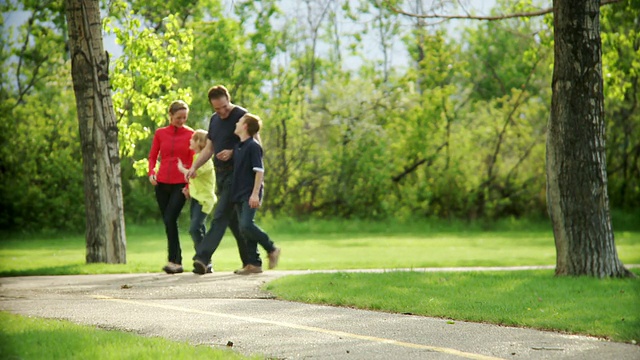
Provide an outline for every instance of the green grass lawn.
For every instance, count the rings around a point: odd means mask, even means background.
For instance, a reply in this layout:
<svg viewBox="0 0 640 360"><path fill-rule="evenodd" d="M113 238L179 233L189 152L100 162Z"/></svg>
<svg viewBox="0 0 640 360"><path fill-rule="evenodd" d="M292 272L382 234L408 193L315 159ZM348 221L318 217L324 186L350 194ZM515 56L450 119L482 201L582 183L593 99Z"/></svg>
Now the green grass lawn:
<svg viewBox="0 0 640 360"><path fill-rule="evenodd" d="M480 225L469 225L457 223L404 223L348 221L341 222L315 221L303 223L288 221L266 221L264 228L283 250L279 269L347 269L488 266L555 265L555 250L552 232L546 224L520 222L512 223L506 222L487 229ZM127 226L127 264L85 264L85 242L83 234L61 235L20 235L6 236L0 243L0 276L160 272L166 261L166 239L161 225ZM640 264L640 231L622 231L616 233L616 243L621 261L630 264ZM234 240L229 233L223 240L213 259L215 271L230 271L239 267L240 262ZM181 237L185 270L192 270L191 259L194 253L189 233L183 232Z"/></svg>
<svg viewBox="0 0 640 360"><path fill-rule="evenodd" d="M427 273L411 272L315 274L284 278L268 285L268 289L282 299L330 304L454 319L528 327L599 336L619 341L640 341L640 279L555 278L552 271L518 271L512 272ZM386 269L436 267L555 265L555 250L553 236L548 223L507 220L492 224L430 221L416 222L312 221L304 222L267 220L258 222L283 250L279 269ZM3 235L0 244L0 276L160 272L166 261L166 242L162 225L127 226L127 264L85 264L85 242L83 234L21 235ZM640 228L625 227L615 233L618 255L625 264L640 264ZM231 271L240 265L234 239L228 234L214 256L215 271ZM191 271L192 244L187 232L182 232L184 270ZM54 334L63 330L50 330Z"/></svg>
<svg viewBox="0 0 640 360"><path fill-rule="evenodd" d="M261 357L245 357L226 349L214 349L207 346L194 346L187 343L182 343L159 338L148 338L129 333L117 331L108 331L88 326L77 325L66 321L33 318L0 312L0 323L3 327L0 331L0 358L7 360L14 359L45 359L54 360L81 359L104 360L131 359L147 360L164 359L210 359L221 360L260 359Z"/></svg>
<svg viewBox="0 0 640 360"><path fill-rule="evenodd" d="M558 331L596 336L624 342L640 341L640 279L597 279L585 277L553 277L553 270L537 271L483 272L424 272L348 273L314 274L284 277L267 284L265 289L275 294L278 298L295 301L353 307L357 308L489 323ZM635 274L640 276L640 269L634 269Z"/></svg>

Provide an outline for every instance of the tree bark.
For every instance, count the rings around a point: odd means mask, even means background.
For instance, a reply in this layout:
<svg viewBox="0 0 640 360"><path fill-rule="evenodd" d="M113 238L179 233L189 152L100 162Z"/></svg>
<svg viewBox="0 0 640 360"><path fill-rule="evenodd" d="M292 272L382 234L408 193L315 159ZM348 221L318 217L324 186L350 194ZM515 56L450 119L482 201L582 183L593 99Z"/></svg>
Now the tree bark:
<svg viewBox="0 0 640 360"><path fill-rule="evenodd" d="M69 45L72 68L72 76L77 108L82 151L86 217L86 263L104 262L109 263L126 263L126 242L122 195L120 162L118 140L118 130L110 92L108 72L108 55L103 48L102 29L100 15L99 1L65 0L66 13L69 35Z"/></svg>
<svg viewBox="0 0 640 360"><path fill-rule="evenodd" d="M605 140L604 105L599 14L600 0L553 0L555 59L552 83L552 102L547 141L547 191L548 209L552 222L557 254L556 275L584 275L602 278L633 276L622 264L617 255L609 210L605 152Z"/></svg>

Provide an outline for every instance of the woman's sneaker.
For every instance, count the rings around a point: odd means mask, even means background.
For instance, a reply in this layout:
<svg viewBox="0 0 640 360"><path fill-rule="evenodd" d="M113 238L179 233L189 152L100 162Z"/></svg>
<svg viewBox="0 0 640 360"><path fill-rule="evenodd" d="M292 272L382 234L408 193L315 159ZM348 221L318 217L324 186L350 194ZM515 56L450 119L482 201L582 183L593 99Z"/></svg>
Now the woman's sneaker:
<svg viewBox="0 0 640 360"><path fill-rule="evenodd" d="M171 274L182 273L184 270L182 266L183 265L172 263L171 262L169 263L163 267L163 272L164 270L167 274Z"/></svg>

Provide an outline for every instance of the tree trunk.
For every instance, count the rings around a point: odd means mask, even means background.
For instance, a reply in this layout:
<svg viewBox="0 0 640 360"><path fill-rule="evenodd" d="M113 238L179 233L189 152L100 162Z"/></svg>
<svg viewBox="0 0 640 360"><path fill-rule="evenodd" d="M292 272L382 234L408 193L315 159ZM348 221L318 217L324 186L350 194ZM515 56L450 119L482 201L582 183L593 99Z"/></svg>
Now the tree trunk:
<svg viewBox="0 0 640 360"><path fill-rule="evenodd" d="M83 163L86 218L86 263L104 262L109 263L126 263L126 244L122 197L121 178L118 138L118 130L111 98L108 74L108 54L104 51L100 15L99 1L65 0L69 37L69 46L72 65L72 76L78 114Z"/></svg>
<svg viewBox="0 0 640 360"><path fill-rule="evenodd" d="M555 59L552 86L553 94L547 141L547 196L549 213L552 221L557 254L556 275L585 275L597 277L615 277L634 276L621 264L616 251L609 210L605 152L605 138L604 107L599 14L600 0L553 0L554 21Z"/></svg>

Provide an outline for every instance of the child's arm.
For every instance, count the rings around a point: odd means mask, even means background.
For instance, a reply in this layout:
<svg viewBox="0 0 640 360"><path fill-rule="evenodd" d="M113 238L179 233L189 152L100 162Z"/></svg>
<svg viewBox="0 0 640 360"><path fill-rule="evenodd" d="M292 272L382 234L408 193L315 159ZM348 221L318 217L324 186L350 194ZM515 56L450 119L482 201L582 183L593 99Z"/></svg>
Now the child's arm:
<svg viewBox="0 0 640 360"><path fill-rule="evenodd" d="M190 169L185 168L180 158L178 158L178 162L177 167L178 165L178 169L182 174L186 175L189 170Z"/></svg>
<svg viewBox="0 0 640 360"><path fill-rule="evenodd" d="M250 207L255 209L260 207L260 201L259 194L263 179L264 175L263 171L257 171L253 172L255 173L254 185L252 193L249 199L249 203Z"/></svg>

